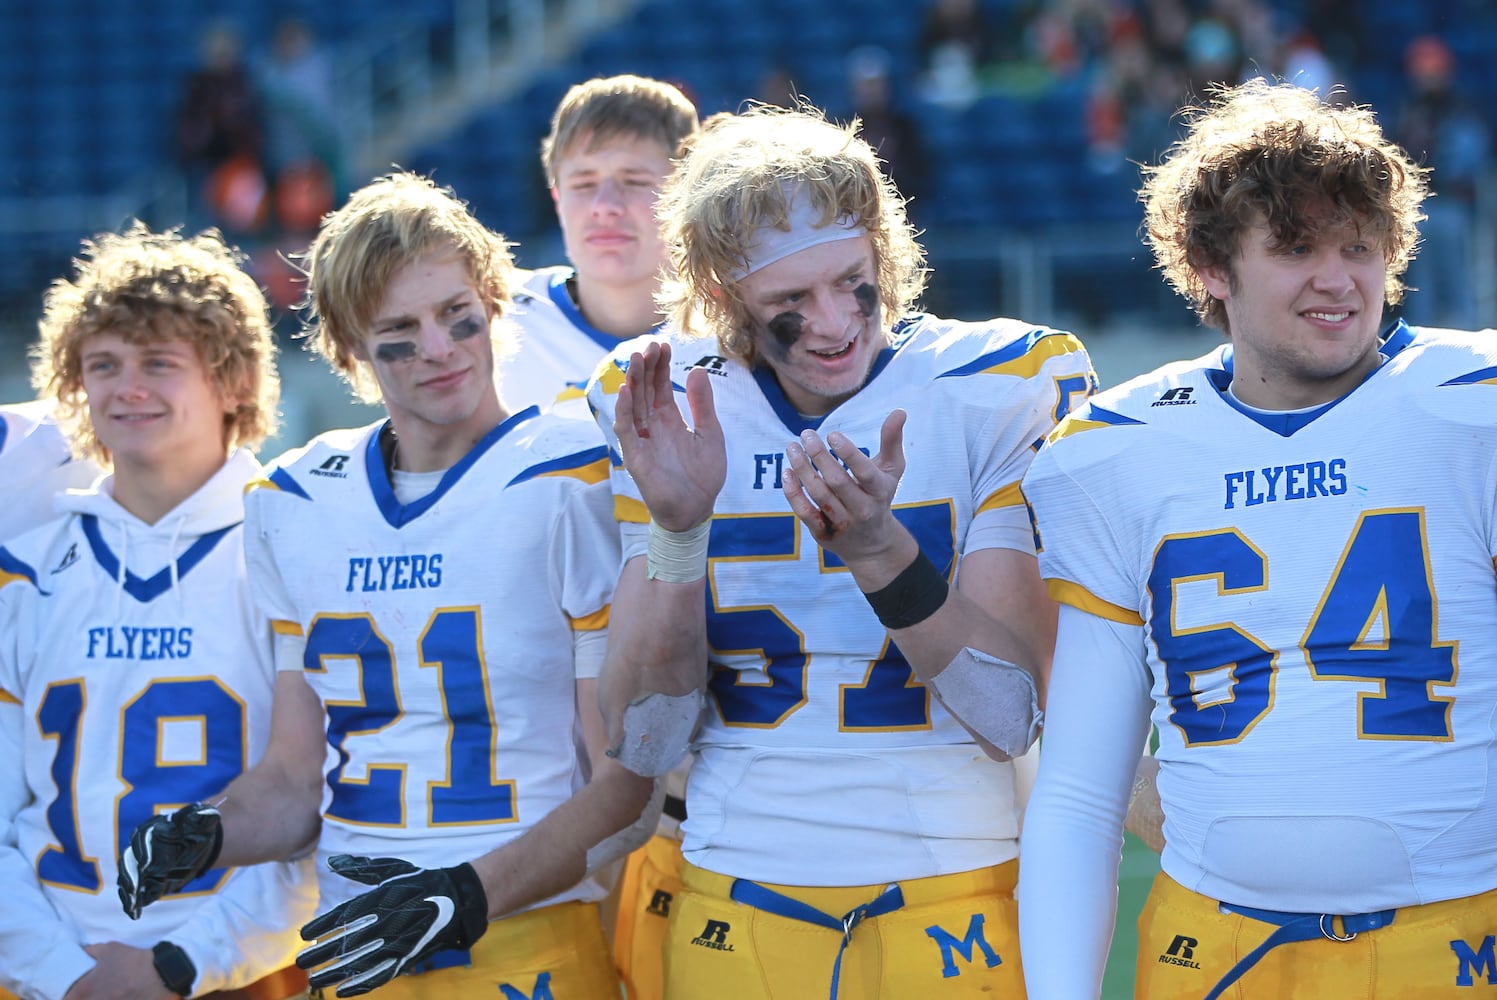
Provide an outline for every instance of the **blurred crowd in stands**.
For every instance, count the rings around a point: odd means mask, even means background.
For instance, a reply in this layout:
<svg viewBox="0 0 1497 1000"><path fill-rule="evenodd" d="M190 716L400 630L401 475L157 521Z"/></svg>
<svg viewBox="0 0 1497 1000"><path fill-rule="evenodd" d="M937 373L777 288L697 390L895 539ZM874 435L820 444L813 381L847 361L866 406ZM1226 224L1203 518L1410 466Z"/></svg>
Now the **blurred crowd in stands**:
<svg viewBox="0 0 1497 1000"><path fill-rule="evenodd" d="M1065 156L1056 173L1084 175L1094 204L1111 206L1112 221L1138 217L1130 196L1139 163L1153 162L1176 135L1178 109L1214 82L1238 82L1256 74L1290 80L1375 107L1392 134L1434 172L1424 249L1410 276L1425 313L1415 321L1464 327L1486 326L1469 273L1493 169L1491 133L1497 118L1497 14L1479 0L1432 0L1418 9L1399 0L921 0L904 47L861 39L855 22L842 35L852 43L824 57L842 67L842 92L806 86L805 59L797 80L772 44L765 46L759 85L731 95L710 94L685 73L675 80L709 113L751 98L785 104L800 94L841 118L856 114L908 198L915 222L928 230L933 254L990 187L981 170L1047 169L1018 160ZM215 225L252 254L257 275L284 311L299 298L296 274L286 258L304 247L320 216L376 171L353 161L340 133L336 38L317 37L314 17L286 13L268 37L245 37L231 20L204 22L199 63L185 78L164 127L174 145L171 159L186 185L187 228ZM1032 107L1047 97L1062 96L1077 133L1075 145L1040 152L961 134L962 149L951 149L953 131L971 133L993 119L962 115L985 101ZM482 189L494 174L491 157L488 174L444 166L438 177L483 210L483 198L530 199L528 220L550 235L550 208L535 177L509 179L500 196ZM956 156L985 159L969 189L953 186ZM669 77L670 53L654 52L650 65L610 67ZM484 219L523 244L534 235L507 218ZM457 146L495 135L490 120L465 132ZM419 168L441 160L414 150L401 164ZM521 169L536 171L535 143L528 145ZM1074 181L1050 199L1076 202ZM688 0L650 0L644 7L668 8ZM992 227L995 215L975 213L974 222ZM1086 215L1080 211L1053 216L1066 222ZM1009 193L1019 204L1045 199ZM657 9L652 25L674 15Z"/></svg>

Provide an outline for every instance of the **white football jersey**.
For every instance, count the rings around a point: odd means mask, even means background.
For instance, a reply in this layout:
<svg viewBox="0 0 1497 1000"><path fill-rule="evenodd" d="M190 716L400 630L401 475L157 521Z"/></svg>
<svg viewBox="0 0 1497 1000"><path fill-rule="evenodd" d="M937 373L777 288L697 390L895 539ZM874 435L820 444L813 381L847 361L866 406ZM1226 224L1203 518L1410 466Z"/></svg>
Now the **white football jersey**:
<svg viewBox="0 0 1497 1000"><path fill-rule="evenodd" d="M728 473L712 518L708 576L709 704L688 785L684 848L687 860L708 870L775 883L801 885L859 885L972 870L1016 857L1018 828L1013 764L992 761L915 676L840 560L819 548L780 492L785 448L806 427L841 432L866 449L877 450L882 423L896 406L909 411L903 437L908 465L894 500L895 513L949 580L962 555L990 547L1033 552L1033 535L1018 486L1037 446L1059 417L1096 387L1089 359L1073 335L1007 320L972 325L923 315L899 324L863 389L819 421L798 417L769 371L719 356L714 341L672 338L672 377L683 414L686 374L695 367L707 370L726 441ZM634 342L621 346L589 388L589 401L612 444L613 409ZM616 516L625 523L626 558L643 551L641 526L649 517L627 472L615 466Z"/></svg>
<svg viewBox="0 0 1497 1000"><path fill-rule="evenodd" d="M263 754L268 739L274 676L269 622L251 603L243 556L243 488L261 472L250 453L241 450L198 492L154 525L146 525L113 502L106 478L97 492L64 496L69 513L0 547L0 700L18 707L20 761L8 761L0 785L16 781L0 798L12 807L0 816L0 879L6 898L0 909L0 983L22 995L57 996L93 963L79 951L84 944L117 941L145 949L166 938L184 947L198 969L198 990L236 989L288 964L300 944L297 928L313 914L315 883L309 862L212 870L129 920L116 892L117 859L135 826L157 813L213 796Z"/></svg>
<svg viewBox="0 0 1497 1000"><path fill-rule="evenodd" d="M1041 570L1058 601L1144 629L1162 768L1159 786L1166 815L1163 869L1188 889L1243 905L1313 912L1361 912L1467 896L1497 887L1497 789L1492 772L1497 696L1497 518L1497 337L1411 329L1399 324L1384 343L1382 366L1351 394L1310 413L1255 416L1225 395L1231 374L1231 348L1172 365L1099 395L1054 431L1023 484L1039 526Z"/></svg>
<svg viewBox="0 0 1497 1000"><path fill-rule="evenodd" d="M501 397L512 412L533 405L545 410L559 403L582 399L585 384L600 360L621 342L618 338L592 327L578 308L566 286L575 273L570 267L561 266L517 273L523 279L514 293L515 307L509 317L517 342L515 350L500 359L497 370Z"/></svg>
<svg viewBox="0 0 1497 1000"><path fill-rule="evenodd" d="M94 462L72 458L67 440L53 419L51 403L39 400L33 402L0 406L0 541L12 538L57 516L55 505L56 495L68 489L87 487L99 476L100 470Z"/></svg>
<svg viewBox="0 0 1497 1000"><path fill-rule="evenodd" d="M278 669L301 671L326 707L328 743L319 853L398 857L422 867L448 866L475 858L523 834L582 786L583 766L576 743L576 682L600 666L574 655L574 633L603 630L619 567L618 544L610 514L605 446L591 423L531 411L511 417L483 438L428 496L403 506L393 493L378 441L384 423L325 434L278 460L265 483L247 496L248 554L258 601L276 622ZM321 863L324 910L366 889L328 871ZM588 881L546 902L602 896L598 886Z"/></svg>

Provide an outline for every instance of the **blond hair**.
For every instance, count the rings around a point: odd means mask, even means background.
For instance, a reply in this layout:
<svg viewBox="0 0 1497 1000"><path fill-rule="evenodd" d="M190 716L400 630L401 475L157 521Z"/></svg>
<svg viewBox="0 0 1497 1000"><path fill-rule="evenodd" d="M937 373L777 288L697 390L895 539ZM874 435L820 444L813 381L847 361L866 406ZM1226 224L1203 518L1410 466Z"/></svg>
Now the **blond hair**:
<svg viewBox="0 0 1497 1000"><path fill-rule="evenodd" d="M1225 305L1210 295L1198 271L1204 268L1221 268L1235 284L1234 263L1244 232L1263 222L1278 245L1291 246L1334 224L1349 221L1379 241L1386 264L1383 296L1390 305L1400 302L1405 288L1400 278L1417 250L1422 201L1427 194L1426 171L1415 165L1404 151L1385 137L1370 107L1331 105L1303 87L1257 79L1233 88L1220 87L1206 106L1186 110L1187 135L1173 145L1159 165L1147 168L1139 199L1145 204L1144 236L1169 284L1188 301L1203 324L1228 332Z"/></svg>
<svg viewBox="0 0 1497 1000"><path fill-rule="evenodd" d="M626 74L589 80L570 87L553 114L550 133L542 140L541 157L548 183L554 186L557 182L560 162L580 139L587 138L589 151L612 139L622 137L651 140L662 146L671 158L679 157L684 144L699 130L698 112L691 101L674 85L650 78Z"/></svg>
<svg viewBox="0 0 1497 1000"><path fill-rule="evenodd" d="M110 458L89 418L82 368L83 347L90 337L109 332L132 344L178 339L192 344L220 397L231 410L224 417L225 448L257 448L276 428L280 385L275 363L275 345L265 295L242 267L244 257L226 244L216 229L189 238L174 230L158 233L135 220L123 234L105 233L83 242L80 256L73 261L74 278L57 278L46 292L37 345L33 348L32 382L39 394L54 400L59 423L69 431L73 453L108 465Z"/></svg>
<svg viewBox="0 0 1497 1000"><path fill-rule="evenodd" d="M657 206L673 274L662 284L661 305L674 324L686 333L715 334L723 353L754 362L754 325L733 275L747 266L747 254L762 226L788 227L792 199L808 195L820 227L836 223L866 231L872 243L878 288L887 320L898 318L914 306L925 284L924 253L907 218L904 201L880 166L872 147L857 134L858 122L844 127L828 122L822 112L805 104L792 110L760 104L740 114L720 114L709 118L674 175L667 181Z"/></svg>
<svg viewBox="0 0 1497 1000"><path fill-rule="evenodd" d="M355 192L341 208L325 217L313 244L302 259L308 289L302 307L313 346L365 401L379 401L379 386L357 355L357 349L372 323L391 280L399 269L435 251L451 251L462 259L477 296L491 320L509 311L514 267L507 240L483 226L449 188L439 188L431 179L403 171L381 177Z"/></svg>

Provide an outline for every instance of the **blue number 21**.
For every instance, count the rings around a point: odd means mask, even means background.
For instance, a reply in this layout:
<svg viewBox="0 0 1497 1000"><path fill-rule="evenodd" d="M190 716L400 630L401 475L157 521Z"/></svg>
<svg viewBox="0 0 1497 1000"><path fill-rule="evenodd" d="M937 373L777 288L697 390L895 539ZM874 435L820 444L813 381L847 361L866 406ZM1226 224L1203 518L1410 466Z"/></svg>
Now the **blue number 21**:
<svg viewBox="0 0 1497 1000"><path fill-rule="evenodd" d="M483 647L480 616L476 606L434 610L416 644L420 667L437 670L437 684L447 725L447 778L428 783L429 816L421 820L434 826L512 822L516 816L514 782L494 775L497 735ZM350 757L346 741L383 730L404 716L396 678L394 649L367 613L316 616L309 630L303 664L308 672L326 672L345 660L357 671L359 700L326 700L328 742L337 751L339 763L327 778L332 795L326 814L352 824L398 827L405 825L405 763L364 763L364 778L352 778L345 773Z"/></svg>
<svg viewBox="0 0 1497 1000"><path fill-rule="evenodd" d="M1453 684L1457 676L1456 643L1439 641L1435 598L1422 509L1388 509L1362 514L1299 644L1314 680L1378 682L1378 691L1358 694L1358 737L1365 739L1449 741L1452 737L1450 713L1455 698L1433 694L1433 686ZM1149 584L1153 604L1151 631L1165 667L1172 723L1182 732L1186 746L1226 744L1242 739L1271 709L1278 656L1268 645L1230 621L1181 630L1174 626L1174 588L1181 583L1214 579L1222 596L1267 589L1268 558L1235 528L1201 534L1166 537L1157 551ZM1230 696L1205 705L1197 703L1194 672L1224 667L1231 672Z"/></svg>

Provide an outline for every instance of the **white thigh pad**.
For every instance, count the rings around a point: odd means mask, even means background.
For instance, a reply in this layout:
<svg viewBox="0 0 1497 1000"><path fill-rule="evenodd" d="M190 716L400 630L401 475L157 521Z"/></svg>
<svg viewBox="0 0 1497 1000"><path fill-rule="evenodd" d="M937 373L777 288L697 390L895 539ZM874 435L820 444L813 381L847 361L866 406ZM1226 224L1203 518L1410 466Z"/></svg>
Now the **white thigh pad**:
<svg viewBox="0 0 1497 1000"><path fill-rule="evenodd" d="M1034 742L1044 718L1038 704L1038 691L1032 675L1021 667L965 646L931 683L944 705L976 734L1010 757L1021 756Z"/></svg>
<svg viewBox="0 0 1497 1000"><path fill-rule="evenodd" d="M683 695L673 696L653 692L636 699L626 707L623 716L624 737L619 747L609 754L631 771L643 777L658 777L668 772L680 762L688 752L690 741L697 728L705 702L701 690L694 690Z"/></svg>

